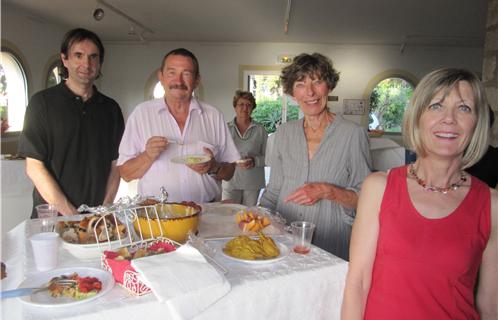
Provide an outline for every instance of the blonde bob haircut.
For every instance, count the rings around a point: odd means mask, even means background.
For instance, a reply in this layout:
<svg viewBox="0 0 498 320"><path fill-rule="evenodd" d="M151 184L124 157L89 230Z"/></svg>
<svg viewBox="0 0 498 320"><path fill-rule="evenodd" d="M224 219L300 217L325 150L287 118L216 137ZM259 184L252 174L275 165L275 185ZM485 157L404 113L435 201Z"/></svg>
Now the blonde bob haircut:
<svg viewBox="0 0 498 320"><path fill-rule="evenodd" d="M442 90L444 90L443 100L460 81L465 81L469 83L472 89L474 96L476 119L476 125L469 143L464 152L462 159L462 169L469 167L476 163L484 154L488 148L489 132L489 109L484 89L480 80L473 72L464 69L450 68L443 68L434 71L426 75L420 82L415 89L409 106L404 113L403 126L403 137L406 145L418 155L424 157L427 153L419 131L419 123L421 116L427 109L431 101L436 94Z"/></svg>

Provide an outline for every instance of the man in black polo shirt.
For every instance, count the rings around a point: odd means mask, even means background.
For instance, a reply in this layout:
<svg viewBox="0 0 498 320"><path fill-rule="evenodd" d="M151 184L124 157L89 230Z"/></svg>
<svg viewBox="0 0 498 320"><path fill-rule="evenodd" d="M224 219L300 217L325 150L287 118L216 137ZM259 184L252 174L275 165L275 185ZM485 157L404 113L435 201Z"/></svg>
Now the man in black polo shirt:
<svg viewBox="0 0 498 320"><path fill-rule="evenodd" d="M26 172L35 185L33 196L33 208L38 204L45 203L55 204L62 215L78 214L76 208L82 204L94 206L113 202L119 185L120 177L116 165L119 144L124 130L124 122L120 107L114 100L100 93L93 84L100 74L100 70L104 59L104 48L98 36L90 31L80 28L69 31L65 36L61 47L62 77L66 80L58 85L35 94L31 99L27 108L19 148L19 155L26 157ZM33 209L32 218L36 218L36 211Z"/></svg>

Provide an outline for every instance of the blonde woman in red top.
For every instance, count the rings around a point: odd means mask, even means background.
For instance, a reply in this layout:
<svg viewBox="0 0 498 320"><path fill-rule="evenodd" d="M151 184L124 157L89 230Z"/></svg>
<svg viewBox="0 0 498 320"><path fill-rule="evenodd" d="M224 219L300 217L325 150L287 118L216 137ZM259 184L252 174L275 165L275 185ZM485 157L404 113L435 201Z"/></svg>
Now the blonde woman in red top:
<svg viewBox="0 0 498 320"><path fill-rule="evenodd" d="M497 244L498 192L463 171L479 160L487 148L489 115L484 90L477 76L465 70L446 68L432 72L423 78L414 92L410 106L405 113L403 132L406 144L417 153L418 159L414 164L370 175L364 182L359 200L358 211L353 227L350 251L350 263L342 310L342 319L497 319L498 248ZM474 289L478 279L477 298L474 302Z"/></svg>

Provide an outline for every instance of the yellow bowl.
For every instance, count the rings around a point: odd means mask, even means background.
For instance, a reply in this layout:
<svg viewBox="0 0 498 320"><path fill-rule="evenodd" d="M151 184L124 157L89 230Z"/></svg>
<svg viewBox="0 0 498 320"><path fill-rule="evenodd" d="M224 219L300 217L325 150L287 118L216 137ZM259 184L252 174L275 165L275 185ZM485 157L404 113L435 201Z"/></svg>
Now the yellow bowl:
<svg viewBox="0 0 498 320"><path fill-rule="evenodd" d="M177 242L182 243L186 242L189 230L196 234L198 226L199 217L201 210L192 206L176 203L169 203L165 204L157 204L152 206L148 206L137 210L138 215L138 219L133 222L135 230L138 236L142 235L143 239L159 237L166 237Z"/></svg>

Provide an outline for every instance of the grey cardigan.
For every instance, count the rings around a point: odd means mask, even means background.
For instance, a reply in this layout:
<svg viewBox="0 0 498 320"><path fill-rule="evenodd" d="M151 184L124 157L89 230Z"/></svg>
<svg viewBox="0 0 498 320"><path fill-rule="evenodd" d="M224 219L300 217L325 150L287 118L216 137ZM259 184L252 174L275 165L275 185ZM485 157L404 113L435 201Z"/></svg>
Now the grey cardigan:
<svg viewBox="0 0 498 320"><path fill-rule="evenodd" d="M275 134L275 140L271 158L271 169L270 180L260 202L262 206L276 210L286 218L288 223L297 220L304 220L314 222L316 227L312 243L346 260L349 258L349 243L351 231L351 227L355 214L355 210L347 209L332 201L322 200L310 206L305 206L283 201L287 196L305 183L318 182L325 182L358 192L364 179L371 171L371 158L368 137L365 129L354 123L345 119L340 115L336 115L335 119L327 128L320 144L312 159L308 160L307 146L303 126L303 119L296 120L282 125Z"/></svg>
<svg viewBox="0 0 498 320"><path fill-rule="evenodd" d="M234 120L227 123L230 132L237 149L242 157L249 156L253 158L255 163L255 167L248 169L243 169L236 167L234 175L230 181L223 181L223 189L228 190L259 190L265 186L265 178L264 174L266 146L268 136L266 131L262 125L252 122L252 123L242 136L239 131Z"/></svg>

